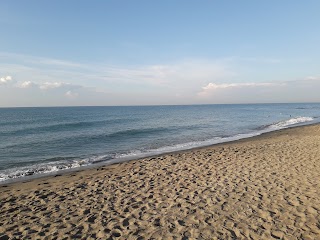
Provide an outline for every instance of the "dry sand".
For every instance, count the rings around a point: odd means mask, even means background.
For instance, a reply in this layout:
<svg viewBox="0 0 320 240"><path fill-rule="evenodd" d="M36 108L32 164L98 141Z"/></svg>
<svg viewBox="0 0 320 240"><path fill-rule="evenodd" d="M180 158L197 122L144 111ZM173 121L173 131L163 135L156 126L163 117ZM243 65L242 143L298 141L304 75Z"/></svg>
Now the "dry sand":
<svg viewBox="0 0 320 240"><path fill-rule="evenodd" d="M229 239L320 239L320 124L284 130L241 141L171 154L67 174L62 176L42 178L23 183L22 182L0 187L1 210L0 215L0 239L76 239Z"/></svg>

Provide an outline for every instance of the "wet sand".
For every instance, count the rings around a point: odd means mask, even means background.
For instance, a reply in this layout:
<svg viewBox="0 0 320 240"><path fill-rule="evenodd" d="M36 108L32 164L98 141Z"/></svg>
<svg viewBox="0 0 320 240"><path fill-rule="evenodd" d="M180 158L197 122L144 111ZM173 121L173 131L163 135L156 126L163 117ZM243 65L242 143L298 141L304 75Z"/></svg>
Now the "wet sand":
<svg viewBox="0 0 320 240"><path fill-rule="evenodd" d="M230 143L147 158L135 161L33 180L0 186L0 239L177 239L320 239L320 125L313 125L284 130Z"/></svg>

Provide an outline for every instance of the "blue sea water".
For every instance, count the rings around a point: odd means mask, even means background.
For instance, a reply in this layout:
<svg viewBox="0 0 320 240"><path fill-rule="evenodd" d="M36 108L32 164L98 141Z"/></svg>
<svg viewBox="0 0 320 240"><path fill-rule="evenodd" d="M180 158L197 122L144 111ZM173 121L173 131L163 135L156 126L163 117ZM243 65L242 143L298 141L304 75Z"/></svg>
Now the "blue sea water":
<svg viewBox="0 0 320 240"><path fill-rule="evenodd" d="M273 131L301 124L320 122L320 103L301 103L299 104L253 104L231 105L201 105L179 106L141 106L119 107L61 107L39 108L0 108L0 181L27 176L60 171L66 169L89 165L100 162L111 163L168 152L208 145L259 135L264 132Z"/></svg>

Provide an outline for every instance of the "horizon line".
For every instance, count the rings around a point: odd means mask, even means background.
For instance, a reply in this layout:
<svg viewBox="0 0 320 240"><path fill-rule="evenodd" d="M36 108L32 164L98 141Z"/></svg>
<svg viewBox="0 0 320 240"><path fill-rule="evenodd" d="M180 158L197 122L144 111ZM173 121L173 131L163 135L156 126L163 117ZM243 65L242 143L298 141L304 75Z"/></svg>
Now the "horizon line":
<svg viewBox="0 0 320 240"><path fill-rule="evenodd" d="M78 105L58 106L16 106L0 107L0 109L17 108L66 108L87 107L151 107L172 106L194 106L215 105L257 105L262 104L260 105L269 104L316 104L320 103L320 102L264 102L260 103L211 103L181 104L157 104L151 105L153 104L147 105Z"/></svg>

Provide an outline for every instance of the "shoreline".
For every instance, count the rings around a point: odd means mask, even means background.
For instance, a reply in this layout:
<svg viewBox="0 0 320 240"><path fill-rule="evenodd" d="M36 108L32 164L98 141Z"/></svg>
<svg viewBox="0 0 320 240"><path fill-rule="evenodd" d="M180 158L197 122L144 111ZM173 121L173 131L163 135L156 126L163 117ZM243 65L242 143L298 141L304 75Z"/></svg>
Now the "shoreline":
<svg viewBox="0 0 320 240"><path fill-rule="evenodd" d="M253 137L225 143L175 152L107 166L102 166L68 173L0 186L0 237L16 238L75 239L151 239L290 239L316 239L320 237L320 124L312 124L304 126L293 127L263 134Z"/></svg>
<svg viewBox="0 0 320 240"><path fill-rule="evenodd" d="M169 155L177 153L181 153L195 150L200 149L204 149L216 146L251 140L255 140L257 138L263 137L268 134L277 133L289 129L299 128L311 126L316 125L320 126L320 122L310 123L306 122L304 123L299 123L294 126L291 126L286 128L259 133L258 135L251 136L238 139L234 140L226 141L208 145L200 146L172 151L157 154L147 153L143 156L139 156L133 157L129 156L121 158L109 160L78 167L65 169L57 171L45 173L35 174L34 175L15 178L5 180L0 182L0 187L4 185L19 184L17 183L33 181L37 179L50 178L57 176L65 175L70 174L74 172L79 172L97 168L102 167L107 167L112 165L124 163L133 161L137 161L156 157L160 157L165 155Z"/></svg>

